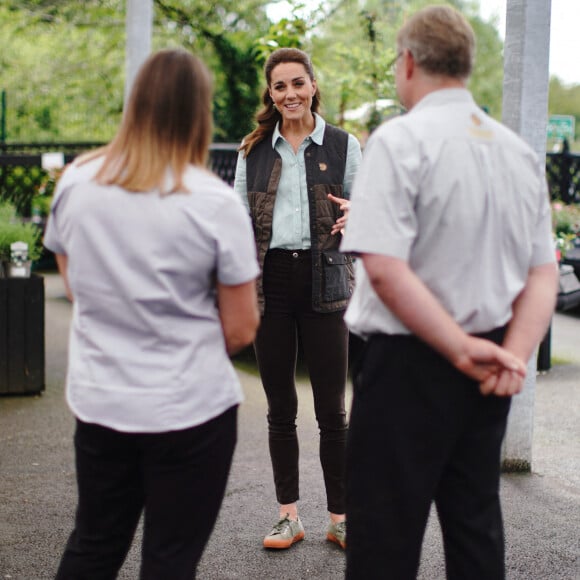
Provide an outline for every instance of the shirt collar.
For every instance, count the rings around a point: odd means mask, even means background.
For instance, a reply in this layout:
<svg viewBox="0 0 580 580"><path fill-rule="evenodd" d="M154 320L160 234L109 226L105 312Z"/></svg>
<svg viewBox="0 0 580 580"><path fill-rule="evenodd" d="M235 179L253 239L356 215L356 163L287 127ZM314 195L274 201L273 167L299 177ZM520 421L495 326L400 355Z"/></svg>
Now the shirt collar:
<svg viewBox="0 0 580 580"><path fill-rule="evenodd" d="M475 103L472 96L468 89L460 88L449 88L436 90L426 95L411 109L410 113L420 110L427 107L445 105L452 103Z"/></svg>
<svg viewBox="0 0 580 580"><path fill-rule="evenodd" d="M326 124L324 119L316 113L314 113L315 121L315 126L309 137L312 141L318 145L322 145L323 143L325 127ZM280 132L279 127L279 121L275 127L274 131L272 135L272 148L275 148L276 144L278 140L283 138Z"/></svg>

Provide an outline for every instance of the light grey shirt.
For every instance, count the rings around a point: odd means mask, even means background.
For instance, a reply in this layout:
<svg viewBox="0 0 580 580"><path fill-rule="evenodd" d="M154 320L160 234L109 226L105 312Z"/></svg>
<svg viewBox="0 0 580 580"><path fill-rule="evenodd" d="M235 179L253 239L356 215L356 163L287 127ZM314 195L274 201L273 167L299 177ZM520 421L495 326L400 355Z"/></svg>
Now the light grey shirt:
<svg viewBox="0 0 580 580"><path fill-rule="evenodd" d="M311 134L303 141L296 153L281 134L277 124L272 136L272 147L280 154L282 161L282 170L275 201L273 217L272 237L269 248L294 249L309 249L311 244L308 194L304 153L307 147L313 142L322 146L326 122L322 117L315 113L315 127ZM361 159L361 147L355 136L349 135L343 190L346 197L350 195L352 184ZM246 171L246 161L241 151L238 156L234 186L235 191L241 196L243 202L248 210Z"/></svg>
<svg viewBox="0 0 580 580"><path fill-rule="evenodd" d="M387 122L376 130L369 140L353 189L351 212L340 250L353 252L381 254L405 260L462 328L469 333L484 332L506 324L512 316L512 303L523 288L531 267L555 261L551 232L551 217L544 167L530 147L512 132L483 113L465 89L447 89L430 93L407 114ZM345 317L351 330L363 337L374 333L409 334L408 330L382 302L371 287L362 263L358 260L355 290Z"/></svg>
<svg viewBox="0 0 580 580"><path fill-rule="evenodd" d="M242 400L241 386L228 356L216 304L215 280L226 285L237 285L254 279L259 273L250 221L237 195L217 177L202 169L189 167L184 177L188 192L161 196L158 192L132 193L115 186L100 186L92 180L102 160L98 159L79 166L73 165L65 173L58 186L45 237L45 245L55 252L68 255L68 276L75 300L70 339L67 381L67 401L77 418L127 432L158 432L188 428L208 421Z"/></svg>

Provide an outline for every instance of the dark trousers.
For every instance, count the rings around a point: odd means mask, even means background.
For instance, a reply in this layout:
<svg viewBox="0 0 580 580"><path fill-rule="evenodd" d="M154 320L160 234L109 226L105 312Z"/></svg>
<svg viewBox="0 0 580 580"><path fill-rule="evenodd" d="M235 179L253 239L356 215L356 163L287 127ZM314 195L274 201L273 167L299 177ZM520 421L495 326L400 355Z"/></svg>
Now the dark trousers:
<svg viewBox="0 0 580 580"><path fill-rule="evenodd" d="M332 313L319 313L312 310L311 260L309 251L296 252L272 249L266 256L263 275L265 310L255 343L256 354L261 377L268 403L269 445L278 502L282 504L293 503L299 499L299 448L296 430L298 403L295 379L299 334L313 391L315 412L320 432L320 459L324 476L328 511L335 513L344 513L344 473L347 426L344 400L347 368L348 332L343 319L343 311Z"/></svg>
<svg viewBox="0 0 580 580"><path fill-rule="evenodd" d="M410 580L416 578L424 533L432 501L436 505L444 541L447 578L455 580L502 580L504 576L504 540L499 494L500 468L500 451L511 399L480 395L477 384L456 370L443 358L414 337L378 335L370 339L354 377L354 393L347 448L347 507L348 529L346 578L352 580ZM503 330L487 336L501 342Z"/></svg>
<svg viewBox="0 0 580 580"><path fill-rule="evenodd" d="M56 576L57 580L103 580L116 578L131 545L141 514L144 509L144 528L140 579L145 580L190 580L195 577L197 565L215 523L223 497L236 440L237 422L237 407L233 407L220 416L202 425L183 430L154 434L138 434L122 433L97 425L77 421L75 440L78 499L75 527L69 539Z"/></svg>

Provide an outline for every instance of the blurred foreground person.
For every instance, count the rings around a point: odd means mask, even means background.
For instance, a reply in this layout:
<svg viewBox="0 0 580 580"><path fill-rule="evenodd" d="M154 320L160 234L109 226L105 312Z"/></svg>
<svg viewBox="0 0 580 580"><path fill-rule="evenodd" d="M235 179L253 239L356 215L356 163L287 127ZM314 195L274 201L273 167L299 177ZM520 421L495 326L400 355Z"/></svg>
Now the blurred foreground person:
<svg viewBox="0 0 580 580"><path fill-rule="evenodd" d="M352 331L368 340L361 361L353 376L354 395L347 451L347 513L350 531L347 546L347 579L411 580L417 575L424 532L431 505L434 500L442 529L448 579L497 580L504 578L504 538L499 493L501 443L504 436L511 396L522 390L528 360L547 329L555 304L558 276L551 236L551 218L543 163L519 137L481 112L466 87L474 56L474 34L466 20L450 6L429 6L409 18L398 33L395 77L398 95L409 113L384 124L370 137L353 190L350 214L341 249L359 254L355 291L345 318Z"/></svg>
<svg viewBox="0 0 580 580"><path fill-rule="evenodd" d="M180 579L195 578L196 567L214 525L222 501L237 436L237 408L242 399L241 387L228 356L252 342L259 321L255 285L258 270L251 225L238 195L205 168L211 136L211 78L203 62L183 50L163 50L149 57L139 72L119 132L107 147L79 158L64 174L57 189L44 244L54 252L74 302L67 383L67 402L77 419L75 438L78 503L75 524L57 573L57 579L115 579L130 547L140 516L144 513L141 579Z"/></svg>

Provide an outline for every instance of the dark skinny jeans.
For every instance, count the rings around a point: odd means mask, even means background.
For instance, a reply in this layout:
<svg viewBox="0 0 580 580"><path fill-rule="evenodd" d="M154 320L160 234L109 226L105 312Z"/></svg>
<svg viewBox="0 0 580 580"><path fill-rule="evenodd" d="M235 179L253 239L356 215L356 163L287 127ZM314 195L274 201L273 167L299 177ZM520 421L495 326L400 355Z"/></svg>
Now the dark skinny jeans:
<svg viewBox="0 0 580 580"><path fill-rule="evenodd" d="M347 427L345 407L345 389L347 370L348 332L343 319L344 311L329 313L317 313L312 308L312 283L310 251L271 250L266 255L263 276L265 310L255 343L258 364L268 403L269 446L277 498L280 504L295 503L299 498L299 447L296 429L298 403L295 376L299 336L313 391L315 412L320 432L320 456L327 497L327 507L330 512L340 514L345 513L345 496L344 473Z"/></svg>

